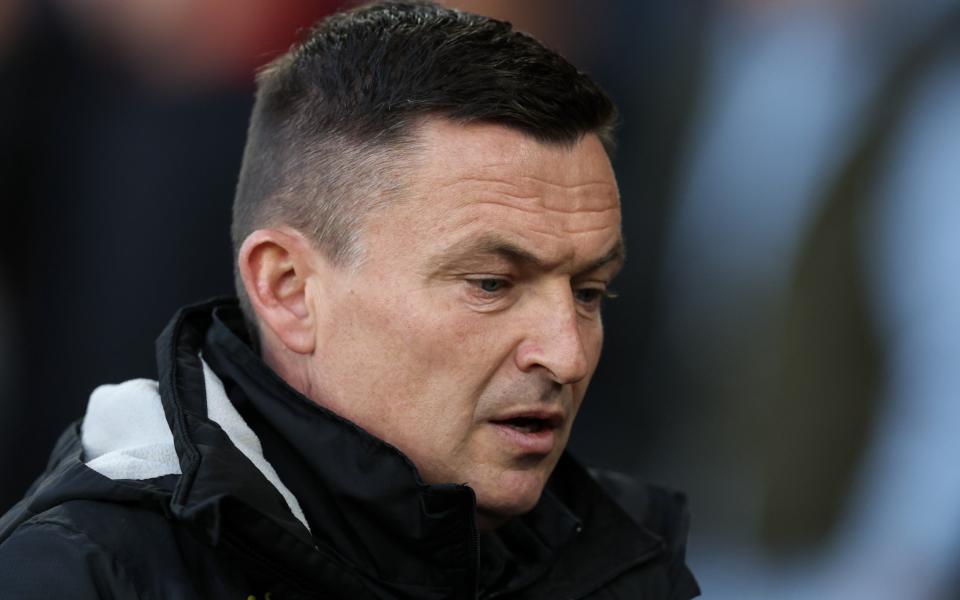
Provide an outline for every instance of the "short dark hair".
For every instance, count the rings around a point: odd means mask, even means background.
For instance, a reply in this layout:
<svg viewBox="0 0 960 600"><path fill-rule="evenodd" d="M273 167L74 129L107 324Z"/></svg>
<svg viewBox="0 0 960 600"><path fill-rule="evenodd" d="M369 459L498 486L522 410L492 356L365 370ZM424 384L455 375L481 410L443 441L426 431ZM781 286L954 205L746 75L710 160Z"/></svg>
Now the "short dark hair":
<svg viewBox="0 0 960 600"><path fill-rule="evenodd" d="M364 216L396 188L402 187L401 158L411 149L419 122L434 115L460 123L493 123L516 129L546 144L574 145L584 134L596 133L610 152L617 113L608 96L582 72L532 37L514 30L509 23L424 2L383 2L335 14L318 23L304 41L261 71L233 211L232 235L235 258L245 238L258 228L284 224L302 231L337 264L359 259L359 233ZM236 287L249 320L253 317L239 275Z"/></svg>

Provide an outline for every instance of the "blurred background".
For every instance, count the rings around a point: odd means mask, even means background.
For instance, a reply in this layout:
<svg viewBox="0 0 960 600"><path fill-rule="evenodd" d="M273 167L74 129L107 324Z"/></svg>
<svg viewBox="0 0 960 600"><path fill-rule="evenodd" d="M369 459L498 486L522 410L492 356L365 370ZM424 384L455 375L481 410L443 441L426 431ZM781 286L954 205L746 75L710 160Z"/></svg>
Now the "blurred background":
<svg viewBox="0 0 960 600"><path fill-rule="evenodd" d="M573 451L586 462L687 491L693 516L688 559L708 599L960 599L960 399L960 121L960 2L941 0L692 0L669 2L545 0L471 0L447 4L509 20L563 53L606 87L623 114L616 162L630 259L605 314L608 333L604 357L577 425ZM332 0L3 0L0 4L0 340L0 512L14 503L41 468L59 431L82 414L89 392L99 383L154 376L153 340L180 305L232 290L229 214L252 98L253 71L291 45L309 24L345 3Z"/></svg>

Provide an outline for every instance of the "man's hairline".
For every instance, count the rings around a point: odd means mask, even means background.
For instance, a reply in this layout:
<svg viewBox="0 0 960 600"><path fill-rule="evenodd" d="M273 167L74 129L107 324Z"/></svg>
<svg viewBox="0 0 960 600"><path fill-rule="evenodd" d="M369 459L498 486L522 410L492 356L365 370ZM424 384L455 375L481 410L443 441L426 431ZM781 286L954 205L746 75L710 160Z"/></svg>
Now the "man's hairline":
<svg viewBox="0 0 960 600"><path fill-rule="evenodd" d="M429 113L413 118L403 129L405 134L395 142L357 144L361 152L379 162L397 160L397 165L389 167L397 174L414 172L421 165L416 158L425 156L425 146L418 146L425 138L425 134L431 122L444 122L460 125L465 128L472 125L493 125L522 134L526 138L545 147L572 149L585 138L594 135L603 147L608 159L612 159L611 151L599 128L583 131L573 140L544 140L518 126L494 120L460 120L441 113ZM412 182L408 180L399 187L402 191L385 202L369 202L359 210L363 213L357 217L356 225L349 235L351 242L346 247L334 252L324 246L323 241L298 227L281 219L268 220L249 232L247 238L260 230L282 227L289 227L304 236L312 249L336 266L355 272L364 266L368 257L363 247L366 228L372 215L380 209L411 200L411 195L406 195L402 192L410 190ZM254 321L250 333L259 330L261 321L255 307L248 300ZM376 194L390 190L384 186L374 184L367 191ZM625 249L622 233L617 243L618 248ZM235 258L235 265L239 258L239 252ZM625 253L621 251L621 258L625 258ZM392 191L396 192L398 188L394 187Z"/></svg>

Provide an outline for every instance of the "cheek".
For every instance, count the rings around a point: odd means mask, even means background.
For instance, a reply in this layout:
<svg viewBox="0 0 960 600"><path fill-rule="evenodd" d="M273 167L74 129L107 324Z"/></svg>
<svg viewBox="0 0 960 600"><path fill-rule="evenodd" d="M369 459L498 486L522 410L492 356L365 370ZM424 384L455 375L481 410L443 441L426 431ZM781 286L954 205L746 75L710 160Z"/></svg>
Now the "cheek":
<svg viewBox="0 0 960 600"><path fill-rule="evenodd" d="M402 351L412 360L431 369L437 377L448 373L451 378L461 378L483 370L484 365L494 359L498 341L497 335L500 330L488 315L479 314L465 307L456 294L456 290L447 288L430 288L411 295L412 302L407 303L400 313L394 315L390 322L381 324L392 329L393 335L405 341Z"/></svg>
<svg viewBox="0 0 960 600"><path fill-rule="evenodd" d="M369 290L365 293L352 292L345 297L331 318L330 329L333 333L328 353L350 361L358 377L368 378L368 393L377 396L392 392L398 412L412 409L413 401L428 402L430 396L452 392L450 386L469 386L483 368L484 358L490 355L491 340L490 328L485 326L480 315L470 314L435 290L417 290L399 294L379 294ZM386 282L379 289L399 289Z"/></svg>
<svg viewBox="0 0 960 600"><path fill-rule="evenodd" d="M588 375L582 380L573 385L573 390L574 410L577 411L581 405L589 384L598 365L602 350L603 342L603 331L601 326L581 332L584 345L584 350L587 355L590 366Z"/></svg>
<svg viewBox="0 0 960 600"><path fill-rule="evenodd" d="M583 345L590 367L590 374L587 379L589 380L597 366L602 352L604 337L604 333L602 323L598 320L589 323L581 328L581 338Z"/></svg>

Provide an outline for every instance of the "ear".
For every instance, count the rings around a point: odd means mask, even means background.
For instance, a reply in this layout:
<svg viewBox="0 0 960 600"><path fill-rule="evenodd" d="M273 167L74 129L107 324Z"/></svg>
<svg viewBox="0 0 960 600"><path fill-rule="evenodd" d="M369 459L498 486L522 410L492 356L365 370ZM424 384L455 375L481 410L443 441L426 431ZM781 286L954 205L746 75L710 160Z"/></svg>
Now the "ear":
<svg viewBox="0 0 960 600"><path fill-rule="evenodd" d="M241 246L238 256L238 269L250 302L262 325L270 330L288 350L300 354L310 354L315 348L315 318L307 285L313 270L313 265L319 254L299 231L287 228L257 230L250 234Z"/></svg>

